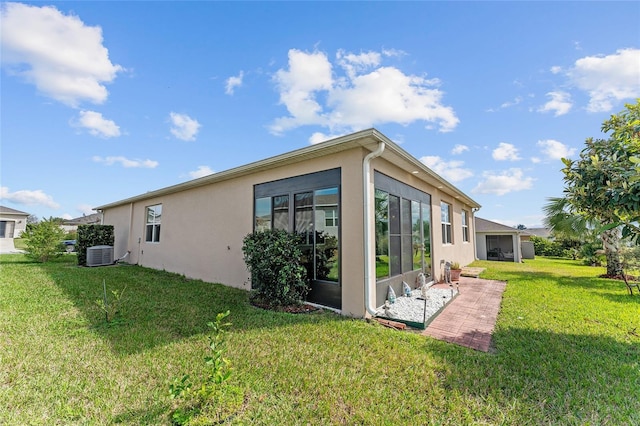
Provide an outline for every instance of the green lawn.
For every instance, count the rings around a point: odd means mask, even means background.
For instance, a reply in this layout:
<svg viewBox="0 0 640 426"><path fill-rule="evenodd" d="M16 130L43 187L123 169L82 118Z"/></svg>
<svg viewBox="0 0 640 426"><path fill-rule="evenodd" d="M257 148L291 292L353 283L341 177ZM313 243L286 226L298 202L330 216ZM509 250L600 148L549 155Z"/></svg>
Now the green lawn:
<svg viewBox="0 0 640 426"><path fill-rule="evenodd" d="M235 368L230 382L244 391L245 400L229 424L369 424L373 425L424 424L565 424L569 425L640 424L640 296L629 297L622 283L596 278L604 269L581 266L572 260L538 259L521 264L501 262L477 262L473 265L486 267L485 278L508 280L494 338L495 353L483 353L406 332L400 332L330 313L294 315L260 310L249 305L246 292L135 266L78 268L72 255L48 264L30 263L23 255L2 255L0 268L0 424L170 424L169 382L187 372L195 379L205 373L206 325L219 311L231 310L227 355ZM109 327L94 301L101 297L103 279L110 290L126 288L120 321Z"/></svg>

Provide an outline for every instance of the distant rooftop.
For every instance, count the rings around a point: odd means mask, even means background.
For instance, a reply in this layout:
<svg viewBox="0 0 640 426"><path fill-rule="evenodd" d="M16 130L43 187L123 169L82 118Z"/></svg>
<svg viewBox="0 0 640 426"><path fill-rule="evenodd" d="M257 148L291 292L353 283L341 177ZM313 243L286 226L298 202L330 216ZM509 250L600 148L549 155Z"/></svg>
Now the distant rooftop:
<svg viewBox="0 0 640 426"><path fill-rule="evenodd" d="M524 229L525 233L536 236L545 238L549 238L551 235L551 230L548 228L528 228Z"/></svg>
<svg viewBox="0 0 640 426"><path fill-rule="evenodd" d="M63 223L66 225L79 225L94 224L101 223L102 219L102 215L98 213L93 213L95 214L86 215L76 218L64 221Z"/></svg>
<svg viewBox="0 0 640 426"><path fill-rule="evenodd" d="M21 215L29 215L29 213L13 209L8 207L2 206L0 206L0 213L8 214Z"/></svg>

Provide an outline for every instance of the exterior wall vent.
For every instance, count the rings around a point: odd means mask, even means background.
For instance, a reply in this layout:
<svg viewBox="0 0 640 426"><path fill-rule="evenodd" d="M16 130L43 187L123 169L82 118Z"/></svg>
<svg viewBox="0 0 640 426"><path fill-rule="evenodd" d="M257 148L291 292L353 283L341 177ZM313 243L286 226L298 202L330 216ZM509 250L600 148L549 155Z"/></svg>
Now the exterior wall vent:
<svg viewBox="0 0 640 426"><path fill-rule="evenodd" d="M86 261L86 266L100 266L111 265L114 263L113 248L112 246L102 245L87 248Z"/></svg>

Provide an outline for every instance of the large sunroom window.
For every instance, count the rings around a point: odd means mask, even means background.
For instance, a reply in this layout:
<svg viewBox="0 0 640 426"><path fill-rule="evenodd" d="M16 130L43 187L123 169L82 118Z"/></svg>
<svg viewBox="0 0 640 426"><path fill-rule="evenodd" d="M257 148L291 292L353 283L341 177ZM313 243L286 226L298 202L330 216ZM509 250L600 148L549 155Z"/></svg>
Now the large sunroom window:
<svg viewBox="0 0 640 426"><path fill-rule="evenodd" d="M303 263L307 269L308 277L313 281L321 281L331 283L339 283L339 233L340 212L339 191L340 173L338 169L261 184L256 186L254 226L255 232L271 229L282 229L298 233L302 238Z"/></svg>
<svg viewBox="0 0 640 426"><path fill-rule="evenodd" d="M431 240L430 217L430 196L424 193L381 174L376 174L376 186L382 186L375 189L375 239L376 261L376 276L379 280L418 270L423 271L426 275L431 275ZM391 193L395 186L397 193Z"/></svg>

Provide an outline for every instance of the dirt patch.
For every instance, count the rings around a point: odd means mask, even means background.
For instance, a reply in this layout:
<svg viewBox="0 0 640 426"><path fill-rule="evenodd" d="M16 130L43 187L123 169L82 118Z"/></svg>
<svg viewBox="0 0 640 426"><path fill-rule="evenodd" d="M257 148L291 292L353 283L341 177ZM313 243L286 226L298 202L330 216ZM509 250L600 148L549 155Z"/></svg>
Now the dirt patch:
<svg viewBox="0 0 640 426"><path fill-rule="evenodd" d="M283 312L295 314L299 314L315 312L321 310L320 308L304 303L291 305L279 306L273 306L267 303L256 301L251 301L251 304L256 307L267 310L279 312Z"/></svg>
<svg viewBox="0 0 640 426"><path fill-rule="evenodd" d="M624 277L620 274L614 275L603 274L598 276L600 277L598 278L603 278L619 280L623 281ZM630 275L626 275L626 280L629 281L637 281L639 277L637 277Z"/></svg>

